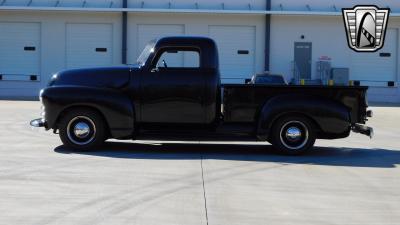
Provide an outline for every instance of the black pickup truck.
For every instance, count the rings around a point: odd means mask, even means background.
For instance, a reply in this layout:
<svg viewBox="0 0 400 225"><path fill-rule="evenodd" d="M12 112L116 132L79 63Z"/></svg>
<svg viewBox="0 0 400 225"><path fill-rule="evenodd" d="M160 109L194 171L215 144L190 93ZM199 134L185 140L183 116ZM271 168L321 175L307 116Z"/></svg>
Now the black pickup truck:
<svg viewBox="0 0 400 225"><path fill-rule="evenodd" d="M106 139L161 140L169 139L186 140L240 140L267 141L273 144L277 150L285 154L296 155L304 152L312 148L316 139L334 139L348 137L352 130L372 137L372 129L364 125L373 112L367 110L366 92L368 87L305 86L249 84L231 84L221 85L217 46L212 39L201 37L167 37L150 42L139 57L136 66L68 70L54 74L47 87L40 91L40 99L43 105L42 118L30 121L32 126L53 129L55 134L58 130L63 144L77 150L86 150L102 144ZM172 59L174 65L168 67L168 59L184 56L192 59L190 65L184 65Z"/></svg>

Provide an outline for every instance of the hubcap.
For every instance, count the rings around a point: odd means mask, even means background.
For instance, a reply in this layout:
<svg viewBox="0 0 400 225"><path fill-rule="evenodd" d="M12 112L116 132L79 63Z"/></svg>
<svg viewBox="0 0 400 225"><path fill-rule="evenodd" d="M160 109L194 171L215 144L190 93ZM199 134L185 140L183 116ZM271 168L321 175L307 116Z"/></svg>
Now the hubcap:
<svg viewBox="0 0 400 225"><path fill-rule="evenodd" d="M282 126L280 132L280 139L282 144L287 148L292 150L296 150L300 149L306 145L308 141L309 137L309 132L307 127L303 122L299 121L289 121Z"/></svg>
<svg viewBox="0 0 400 225"><path fill-rule="evenodd" d="M69 140L73 143L77 145L86 145L92 142L95 138L96 132L96 128L94 123L89 117L83 116L77 116L70 120L67 126L67 135Z"/></svg>
<svg viewBox="0 0 400 225"><path fill-rule="evenodd" d="M90 132L90 128L88 124L84 122L81 122L77 123L74 127L74 132L75 136L77 136L79 138L84 138L88 136Z"/></svg>
<svg viewBox="0 0 400 225"><path fill-rule="evenodd" d="M299 128L295 127L291 127L287 129L286 134L286 138L290 141L296 141L300 139L302 135L301 130Z"/></svg>

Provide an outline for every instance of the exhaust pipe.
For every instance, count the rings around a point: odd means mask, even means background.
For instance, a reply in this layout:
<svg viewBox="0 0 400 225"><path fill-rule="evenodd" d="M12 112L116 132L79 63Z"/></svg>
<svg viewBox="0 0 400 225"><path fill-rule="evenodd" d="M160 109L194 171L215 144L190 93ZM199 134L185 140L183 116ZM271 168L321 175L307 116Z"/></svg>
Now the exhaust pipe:
<svg viewBox="0 0 400 225"><path fill-rule="evenodd" d="M362 134L368 136L372 139L374 135L374 133L373 128L366 126L358 124L355 124L352 128L352 130L353 132Z"/></svg>

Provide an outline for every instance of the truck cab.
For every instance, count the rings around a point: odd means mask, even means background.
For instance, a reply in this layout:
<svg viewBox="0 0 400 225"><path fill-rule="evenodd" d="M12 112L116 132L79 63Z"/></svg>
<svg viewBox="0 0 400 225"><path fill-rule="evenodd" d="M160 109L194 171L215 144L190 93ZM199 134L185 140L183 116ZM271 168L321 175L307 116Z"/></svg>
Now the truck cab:
<svg viewBox="0 0 400 225"><path fill-rule="evenodd" d="M140 113L138 112L137 120L141 123L176 124L210 124L216 121L220 116L220 75L218 65L218 55L216 43L210 39L197 37L190 38L184 37L177 37L173 38L164 38L158 41L151 41L139 58L140 71L137 78L134 82L139 84L137 96L133 95L135 101L139 102ZM190 59L189 63L182 64L182 60L175 60L183 57Z"/></svg>

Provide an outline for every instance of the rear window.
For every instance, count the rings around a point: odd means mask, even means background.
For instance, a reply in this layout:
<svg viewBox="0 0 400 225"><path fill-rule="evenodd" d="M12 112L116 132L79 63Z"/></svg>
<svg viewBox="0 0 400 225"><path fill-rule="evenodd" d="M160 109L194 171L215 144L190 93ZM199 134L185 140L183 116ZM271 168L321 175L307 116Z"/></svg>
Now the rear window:
<svg viewBox="0 0 400 225"><path fill-rule="evenodd" d="M276 84L284 84L284 81L282 77L278 76L257 76L255 82L255 83L259 83Z"/></svg>
<svg viewBox="0 0 400 225"><path fill-rule="evenodd" d="M199 68L200 66L200 57L199 52L190 50L168 50L163 52L157 63L157 67L163 67L167 66L169 68Z"/></svg>

